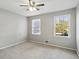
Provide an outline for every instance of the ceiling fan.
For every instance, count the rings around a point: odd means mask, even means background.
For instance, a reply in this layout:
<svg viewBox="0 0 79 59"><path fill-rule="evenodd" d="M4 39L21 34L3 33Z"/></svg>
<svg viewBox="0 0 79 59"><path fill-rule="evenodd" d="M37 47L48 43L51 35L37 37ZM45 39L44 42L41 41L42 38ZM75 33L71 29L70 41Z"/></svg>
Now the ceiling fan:
<svg viewBox="0 0 79 59"><path fill-rule="evenodd" d="M40 10L40 9L36 7L44 6L44 4L42 3L37 3L31 0L28 0L29 3L27 4L23 4L19 6L24 7L28 7L28 9L26 10L31 11L38 10L36 11Z"/></svg>

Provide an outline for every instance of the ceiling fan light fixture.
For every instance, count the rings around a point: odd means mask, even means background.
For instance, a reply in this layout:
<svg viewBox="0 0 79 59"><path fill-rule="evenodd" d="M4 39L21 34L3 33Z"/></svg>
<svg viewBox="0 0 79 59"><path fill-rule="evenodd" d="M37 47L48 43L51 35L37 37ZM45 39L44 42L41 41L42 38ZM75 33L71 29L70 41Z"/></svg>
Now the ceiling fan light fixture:
<svg viewBox="0 0 79 59"><path fill-rule="evenodd" d="M38 10L34 7L29 7L29 11L35 11Z"/></svg>
<svg viewBox="0 0 79 59"><path fill-rule="evenodd" d="M37 10L34 6L33 9L35 12Z"/></svg>
<svg viewBox="0 0 79 59"><path fill-rule="evenodd" d="M29 11L33 11L32 7L29 7Z"/></svg>

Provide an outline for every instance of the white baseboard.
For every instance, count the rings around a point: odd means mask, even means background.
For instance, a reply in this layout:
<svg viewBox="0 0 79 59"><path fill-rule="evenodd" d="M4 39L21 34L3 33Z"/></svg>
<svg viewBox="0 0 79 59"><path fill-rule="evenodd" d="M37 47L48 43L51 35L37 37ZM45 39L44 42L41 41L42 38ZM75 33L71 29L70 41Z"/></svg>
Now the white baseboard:
<svg viewBox="0 0 79 59"><path fill-rule="evenodd" d="M59 46L54 44L44 43L31 40L30 41L32 42L42 44L53 46L66 49L76 51L76 49L74 49L66 47Z"/></svg>
<svg viewBox="0 0 79 59"><path fill-rule="evenodd" d="M79 56L79 52L77 51L76 51L78 56Z"/></svg>
<svg viewBox="0 0 79 59"><path fill-rule="evenodd" d="M22 40L24 41L17 42L13 44L8 45L0 48L0 50L5 49L10 47L15 46L22 43L26 41L27 40Z"/></svg>

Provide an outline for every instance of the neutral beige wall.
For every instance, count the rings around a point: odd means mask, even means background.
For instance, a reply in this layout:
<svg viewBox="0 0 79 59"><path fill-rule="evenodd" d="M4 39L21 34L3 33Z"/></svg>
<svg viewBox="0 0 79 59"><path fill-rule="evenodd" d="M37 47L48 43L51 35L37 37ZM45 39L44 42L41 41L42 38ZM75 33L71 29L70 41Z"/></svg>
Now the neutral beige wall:
<svg viewBox="0 0 79 59"><path fill-rule="evenodd" d="M76 26L75 24L76 20L75 22L76 18L76 14L75 16L76 12L75 8L72 9L66 10L57 12L53 12L51 13L45 14L34 16L28 17L28 36L29 40L36 41L36 42L40 42L44 43L46 40L50 42L47 42L51 44L54 45L52 44L65 47L69 48L76 49L76 35L75 37L76 33L76 28L75 30ZM54 16L57 15L63 15L64 14L71 14L71 30L70 28L71 33L71 37L70 38L64 37L55 37L54 34ZM32 25L31 27L32 23L32 19L40 19L41 21L41 35L32 35Z"/></svg>
<svg viewBox="0 0 79 59"><path fill-rule="evenodd" d="M26 17L13 13L3 9L0 9L0 49L3 48L13 45L16 43L18 43L22 41L25 41L26 40L27 32L27 22Z"/></svg>

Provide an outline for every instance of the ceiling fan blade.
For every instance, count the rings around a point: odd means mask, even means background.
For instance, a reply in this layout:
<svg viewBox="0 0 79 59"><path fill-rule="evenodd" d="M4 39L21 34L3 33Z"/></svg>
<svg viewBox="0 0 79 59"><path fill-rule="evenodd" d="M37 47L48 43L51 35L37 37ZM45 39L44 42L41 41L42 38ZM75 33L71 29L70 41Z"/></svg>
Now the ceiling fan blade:
<svg viewBox="0 0 79 59"><path fill-rule="evenodd" d="M44 4L38 4L35 6L44 6Z"/></svg>
<svg viewBox="0 0 79 59"><path fill-rule="evenodd" d="M19 6L27 7L29 5L21 5Z"/></svg>

